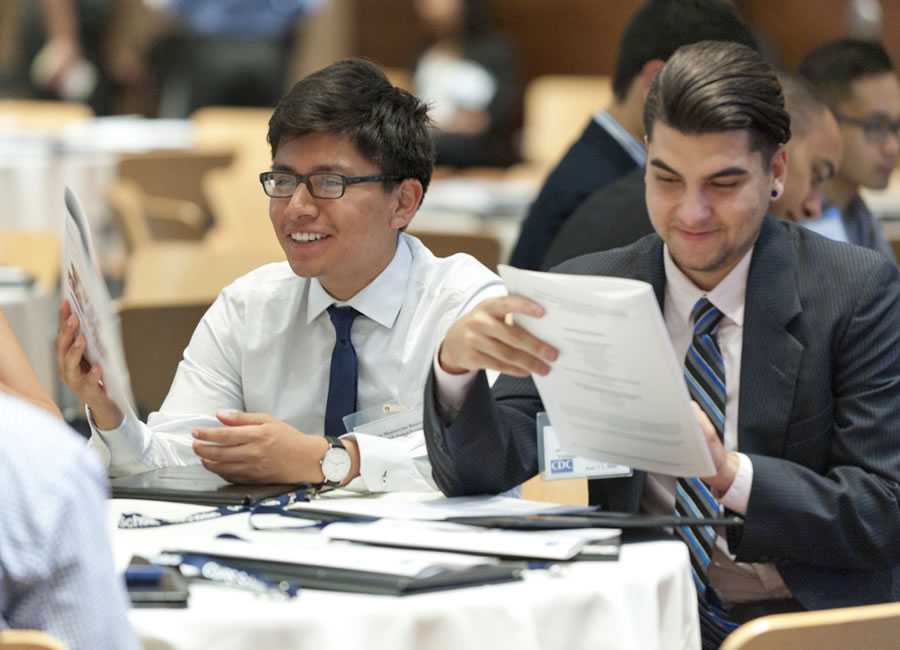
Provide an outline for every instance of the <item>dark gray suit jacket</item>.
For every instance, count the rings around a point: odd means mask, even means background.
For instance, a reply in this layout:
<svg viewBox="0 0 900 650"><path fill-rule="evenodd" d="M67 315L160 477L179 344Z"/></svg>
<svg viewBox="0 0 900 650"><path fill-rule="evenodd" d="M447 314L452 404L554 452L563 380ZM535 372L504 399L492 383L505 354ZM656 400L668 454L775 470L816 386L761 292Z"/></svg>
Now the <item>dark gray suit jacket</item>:
<svg viewBox="0 0 900 650"><path fill-rule="evenodd" d="M900 285L896 268L875 252L831 241L791 224L766 217L757 242L747 281L738 424L738 448L752 459L754 477L744 525L728 535L730 548L742 562L775 562L795 598L810 610L893 600L891 570L900 564ZM435 481L447 495L497 493L521 483L537 473L535 414L544 409L532 380L500 376L492 393L482 372L452 423L448 425L435 400L433 374L426 387L425 433ZM560 272L605 275L639 279L652 284L662 309L665 286L662 240L653 234L628 247L579 257L557 268ZM618 511L637 512L646 475L636 471L633 477L589 482L590 501Z"/></svg>

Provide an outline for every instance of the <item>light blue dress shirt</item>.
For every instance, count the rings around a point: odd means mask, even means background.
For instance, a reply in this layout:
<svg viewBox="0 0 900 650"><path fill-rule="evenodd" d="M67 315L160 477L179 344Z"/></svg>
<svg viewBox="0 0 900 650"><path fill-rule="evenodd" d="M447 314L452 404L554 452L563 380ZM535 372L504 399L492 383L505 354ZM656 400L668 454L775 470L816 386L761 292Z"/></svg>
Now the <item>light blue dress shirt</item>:
<svg viewBox="0 0 900 650"><path fill-rule="evenodd" d="M65 642L71 650L133 650L139 646L127 618L127 603L122 577L116 573L106 529L106 481L97 457L74 432L49 414L10 396L0 394L0 569L0 628L42 629Z"/></svg>
<svg viewBox="0 0 900 650"><path fill-rule="evenodd" d="M840 209L836 206L830 204L823 212L822 217L815 219L804 219L798 223L804 227L823 236L836 241L845 242L849 242L848 232L843 221Z"/></svg>

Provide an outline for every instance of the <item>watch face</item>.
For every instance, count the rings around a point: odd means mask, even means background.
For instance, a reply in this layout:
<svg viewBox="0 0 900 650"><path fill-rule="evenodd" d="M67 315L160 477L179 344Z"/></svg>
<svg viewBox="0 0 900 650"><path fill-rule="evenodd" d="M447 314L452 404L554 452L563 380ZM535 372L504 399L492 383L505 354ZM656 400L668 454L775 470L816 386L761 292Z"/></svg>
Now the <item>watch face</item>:
<svg viewBox="0 0 900 650"><path fill-rule="evenodd" d="M325 454L321 464L323 473L327 482L340 483L346 478L350 471L351 467L351 461L350 456L346 449L339 447L330 447Z"/></svg>

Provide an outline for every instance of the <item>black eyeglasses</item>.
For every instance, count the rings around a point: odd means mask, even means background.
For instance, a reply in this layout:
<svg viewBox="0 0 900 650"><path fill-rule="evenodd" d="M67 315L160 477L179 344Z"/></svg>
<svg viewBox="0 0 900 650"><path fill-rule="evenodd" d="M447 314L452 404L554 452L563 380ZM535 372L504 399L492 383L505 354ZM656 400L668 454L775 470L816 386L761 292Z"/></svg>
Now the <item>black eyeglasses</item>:
<svg viewBox="0 0 900 650"><path fill-rule="evenodd" d="M259 178L266 195L273 198L291 198L301 183L305 185L311 195L316 198L323 199L339 199L344 195L347 186L360 183L373 182L400 181L403 177L387 175L347 176L330 172L319 172L306 175L302 175L284 171L268 171L260 174Z"/></svg>
<svg viewBox="0 0 900 650"><path fill-rule="evenodd" d="M858 118L836 113L838 121L856 126L861 128L867 141L872 144L881 144L885 142L891 134L900 141L900 120L889 120L881 117L869 118Z"/></svg>

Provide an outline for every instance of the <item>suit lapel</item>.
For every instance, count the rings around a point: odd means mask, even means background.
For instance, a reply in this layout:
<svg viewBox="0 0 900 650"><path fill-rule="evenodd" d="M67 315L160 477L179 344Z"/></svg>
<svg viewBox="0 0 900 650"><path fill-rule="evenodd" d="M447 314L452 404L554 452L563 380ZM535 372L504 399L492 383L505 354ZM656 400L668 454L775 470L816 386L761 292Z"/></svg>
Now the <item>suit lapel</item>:
<svg viewBox="0 0 900 650"><path fill-rule="evenodd" d="M797 254L788 231L767 215L756 244L747 281L743 334L738 427L738 449L743 452L779 456L783 453L784 439L793 404L798 372L804 347L788 330L788 324L802 311L797 291Z"/></svg>

